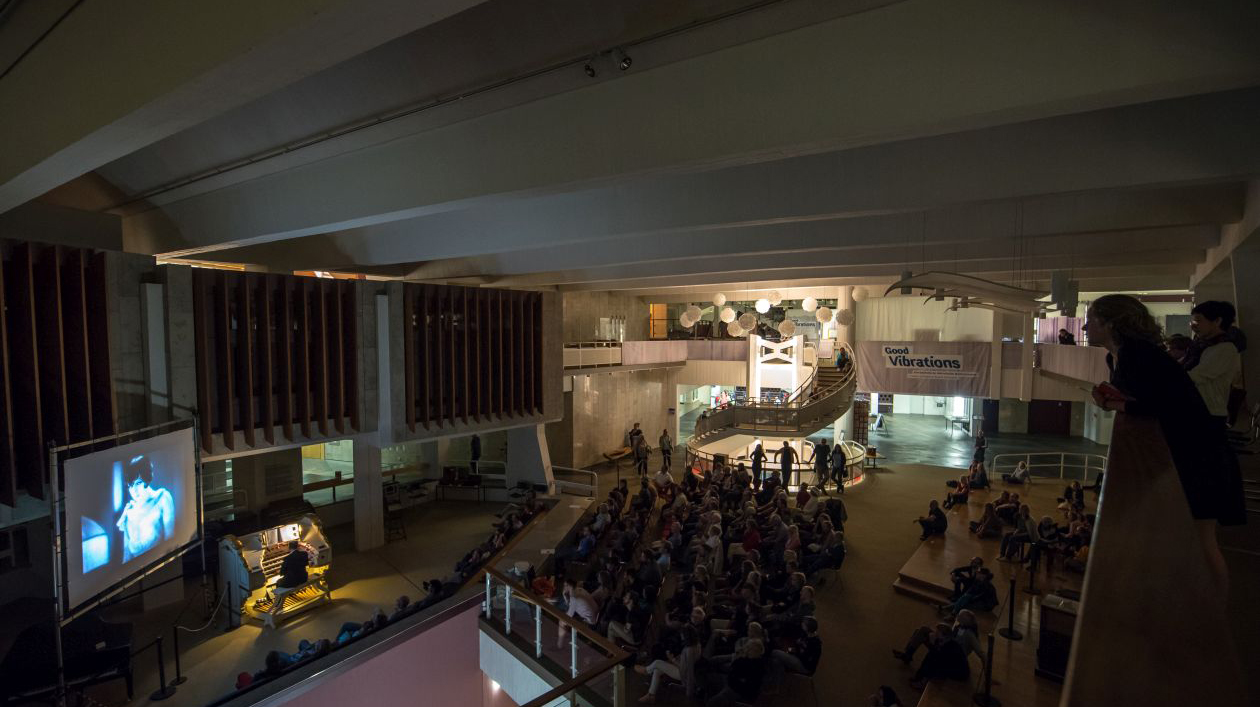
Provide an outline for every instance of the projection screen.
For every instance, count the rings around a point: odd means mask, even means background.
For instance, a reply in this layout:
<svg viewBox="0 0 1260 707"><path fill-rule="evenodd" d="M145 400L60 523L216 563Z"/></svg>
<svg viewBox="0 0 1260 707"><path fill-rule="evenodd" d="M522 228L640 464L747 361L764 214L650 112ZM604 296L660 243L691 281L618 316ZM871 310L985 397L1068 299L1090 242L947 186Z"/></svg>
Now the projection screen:
<svg viewBox="0 0 1260 707"><path fill-rule="evenodd" d="M199 506L193 428L189 428L66 460L63 465L65 522L65 575L69 610L79 606L111 587L141 573L198 539L200 532Z"/></svg>

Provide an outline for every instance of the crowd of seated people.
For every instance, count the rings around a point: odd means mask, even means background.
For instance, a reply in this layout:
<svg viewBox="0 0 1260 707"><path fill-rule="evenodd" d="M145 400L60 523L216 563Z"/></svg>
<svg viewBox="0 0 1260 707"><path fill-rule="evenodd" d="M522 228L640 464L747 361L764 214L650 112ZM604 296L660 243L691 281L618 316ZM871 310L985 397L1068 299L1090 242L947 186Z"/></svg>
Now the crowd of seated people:
<svg viewBox="0 0 1260 707"><path fill-rule="evenodd" d="M452 595L469 579L543 508L531 490L519 505L512 504L503 512L492 533L485 541L470 550L454 565L452 573L444 578L437 578L424 582L425 596L421 601L412 602L406 594L397 598L392 612L388 613L378 607L363 622L344 622L334 637L314 640L301 639L292 653L276 650L271 651L265 656L263 669L253 673L243 672L237 676L235 687L238 691L246 689L259 682L276 677L298 665L323 656L341 647L382 629L391 624L428 608Z"/></svg>
<svg viewBox="0 0 1260 707"><path fill-rule="evenodd" d="M603 505L611 515L609 527L582 564L556 565L561 590L551 599L575 622L580 621L635 654L636 670L648 680L643 702L654 702L662 690L676 682L685 696L716 706L755 701L764 690L776 689L788 673L813 674L822 652L815 612L815 586L844 561L844 504L838 498L824 498L821 490L807 489L791 503L778 473L771 473L759 487L745 467L717 465L703 474L686 468L679 482L666 471L643 481L633 497L623 481ZM560 626L559 644L565 642L567 628Z"/></svg>

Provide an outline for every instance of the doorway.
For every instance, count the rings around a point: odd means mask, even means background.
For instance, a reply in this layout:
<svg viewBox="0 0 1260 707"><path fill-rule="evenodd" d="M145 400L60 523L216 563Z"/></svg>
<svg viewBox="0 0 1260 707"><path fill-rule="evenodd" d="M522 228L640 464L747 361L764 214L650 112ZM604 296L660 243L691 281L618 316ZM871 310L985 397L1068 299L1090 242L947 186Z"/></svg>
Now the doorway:
<svg viewBox="0 0 1260 707"><path fill-rule="evenodd" d="M1071 403L1066 401L1032 400L1029 407L1028 434L1047 434L1067 436L1071 434Z"/></svg>

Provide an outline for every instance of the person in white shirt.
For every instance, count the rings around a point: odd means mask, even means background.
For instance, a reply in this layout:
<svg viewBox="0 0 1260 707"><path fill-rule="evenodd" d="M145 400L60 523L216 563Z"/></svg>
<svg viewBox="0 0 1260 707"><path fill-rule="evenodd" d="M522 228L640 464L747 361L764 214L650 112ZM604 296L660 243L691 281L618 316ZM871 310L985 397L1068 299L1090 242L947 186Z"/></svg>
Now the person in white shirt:
<svg viewBox="0 0 1260 707"><path fill-rule="evenodd" d="M598 617L598 604L592 596L583 588L579 586L571 579L566 579L563 585L562 594L568 608L566 613L570 617L577 617L589 624L593 624ZM565 648L566 637L569 628L566 623L561 622L558 626L557 649Z"/></svg>
<svg viewBox="0 0 1260 707"><path fill-rule="evenodd" d="M1204 301L1192 309L1191 327L1195 334L1195 339L1183 361L1183 365L1207 406L1210 415L1220 419L1223 425L1228 413L1228 405L1231 387L1241 372L1241 358L1238 348L1228 340L1227 333L1235 321L1236 311L1231 303L1218 301Z"/></svg>

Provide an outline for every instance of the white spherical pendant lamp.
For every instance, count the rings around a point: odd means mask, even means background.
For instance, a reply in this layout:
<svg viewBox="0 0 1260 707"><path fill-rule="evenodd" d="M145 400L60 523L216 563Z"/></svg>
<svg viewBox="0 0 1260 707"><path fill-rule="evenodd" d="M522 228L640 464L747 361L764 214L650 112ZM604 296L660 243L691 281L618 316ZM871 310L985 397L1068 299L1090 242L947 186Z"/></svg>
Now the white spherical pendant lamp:
<svg viewBox="0 0 1260 707"><path fill-rule="evenodd" d="M737 337L741 337L747 333L741 328L737 322L731 322L727 324L727 331L730 336Z"/></svg>
<svg viewBox="0 0 1260 707"><path fill-rule="evenodd" d="M685 313L693 322L699 321L702 315L702 310L697 305L689 305L685 311Z"/></svg>
<svg viewBox="0 0 1260 707"><path fill-rule="evenodd" d="M833 314L831 308L823 306L817 309L816 314L816 318L819 323L825 324L831 321Z"/></svg>
<svg viewBox="0 0 1260 707"><path fill-rule="evenodd" d="M738 323L739 327L747 332L751 331L755 328L757 321L756 316L750 313L745 313L738 318Z"/></svg>
<svg viewBox="0 0 1260 707"><path fill-rule="evenodd" d="M778 330L781 335L785 337L791 337L795 334L796 326L792 320L786 320L786 319L778 324Z"/></svg>
<svg viewBox="0 0 1260 707"><path fill-rule="evenodd" d="M734 322L737 316L736 310L728 306L723 308L720 313L720 317L721 321L728 324Z"/></svg>
<svg viewBox="0 0 1260 707"><path fill-rule="evenodd" d="M776 290L770 292L767 298L772 306L777 306L781 303L782 299L781 293Z"/></svg>
<svg viewBox="0 0 1260 707"><path fill-rule="evenodd" d="M818 305L817 299L812 297L807 297L802 300L801 305L802 309L807 312L813 312L817 309Z"/></svg>
<svg viewBox="0 0 1260 707"><path fill-rule="evenodd" d="M725 304L727 300L727 298L724 293L718 293L713 296L712 303L716 306L721 306Z"/></svg>
<svg viewBox="0 0 1260 707"><path fill-rule="evenodd" d="M767 298L763 298L756 300L755 305L756 311L763 314L768 312L771 306L770 302Z"/></svg>
<svg viewBox="0 0 1260 707"><path fill-rule="evenodd" d="M847 309L842 309L836 312L835 317L835 321L839 324L845 326L851 326L855 320L855 316L852 310L845 308Z"/></svg>
<svg viewBox="0 0 1260 707"><path fill-rule="evenodd" d="M854 301L860 302L865 300L868 298L869 294L868 290L864 287L855 287L852 292L852 297Z"/></svg>
<svg viewBox="0 0 1260 707"><path fill-rule="evenodd" d="M689 317L687 313L685 313L679 317L679 324L684 328L690 329L697 321Z"/></svg>

